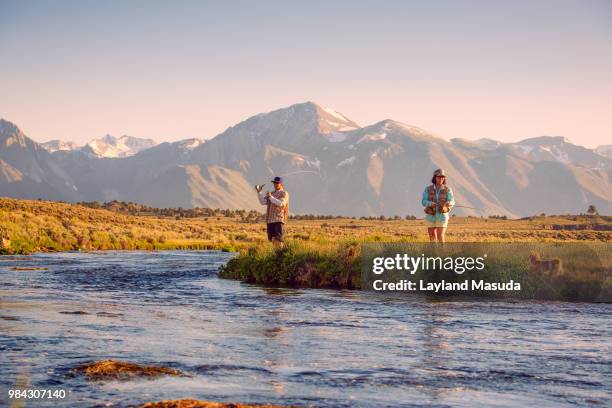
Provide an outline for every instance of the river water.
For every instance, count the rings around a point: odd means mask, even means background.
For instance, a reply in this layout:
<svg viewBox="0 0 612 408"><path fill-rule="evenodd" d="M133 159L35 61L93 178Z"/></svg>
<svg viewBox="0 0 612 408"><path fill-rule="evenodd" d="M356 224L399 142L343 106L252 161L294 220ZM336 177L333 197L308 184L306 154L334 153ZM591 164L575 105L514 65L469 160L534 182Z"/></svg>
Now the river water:
<svg viewBox="0 0 612 408"><path fill-rule="evenodd" d="M27 257L0 257L0 406L10 405L6 390L26 384L28 388L70 390L68 402L28 402L25 406L128 406L161 399L196 398L206 400L330 406L461 406L557 407L562 406L612 406L612 304L548 302L434 302L417 295L395 295L356 291L270 289L217 278L217 269L233 255L214 251L168 251L35 254ZM111 358L146 364L161 364L180 369L191 376L185 377L92 382L73 374L72 368L82 363ZM14 270L18 268L48 268L44 270Z"/></svg>

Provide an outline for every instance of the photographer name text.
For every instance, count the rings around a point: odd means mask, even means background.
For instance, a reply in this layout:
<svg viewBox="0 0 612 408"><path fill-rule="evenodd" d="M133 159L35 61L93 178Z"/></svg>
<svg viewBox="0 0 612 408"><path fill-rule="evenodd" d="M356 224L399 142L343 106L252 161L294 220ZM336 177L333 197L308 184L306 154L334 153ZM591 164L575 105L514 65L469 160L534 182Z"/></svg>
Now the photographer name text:
<svg viewBox="0 0 612 408"><path fill-rule="evenodd" d="M382 280L375 280L372 285L373 289L377 291L414 291L431 292L435 293L449 291L521 291L521 284L512 280L505 282L487 282L483 280L471 280L467 279L461 282L447 282L443 280L439 282L429 282L422 280L417 281L403 280L395 282L385 282Z"/></svg>

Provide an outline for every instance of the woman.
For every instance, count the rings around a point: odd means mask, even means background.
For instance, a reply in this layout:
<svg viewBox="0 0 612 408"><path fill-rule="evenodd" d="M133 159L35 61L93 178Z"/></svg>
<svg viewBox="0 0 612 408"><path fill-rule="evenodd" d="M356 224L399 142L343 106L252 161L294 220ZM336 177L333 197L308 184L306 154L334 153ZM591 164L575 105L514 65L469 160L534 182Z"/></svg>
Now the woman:
<svg viewBox="0 0 612 408"><path fill-rule="evenodd" d="M451 189L446 186L446 176L444 170L438 169L433 173L432 185L426 187L422 196L422 204L425 208L426 215L425 220L428 227L429 238L431 242L437 241L441 243L445 243L445 234L448 223L449 213L452 208L455 204L454 197Z"/></svg>

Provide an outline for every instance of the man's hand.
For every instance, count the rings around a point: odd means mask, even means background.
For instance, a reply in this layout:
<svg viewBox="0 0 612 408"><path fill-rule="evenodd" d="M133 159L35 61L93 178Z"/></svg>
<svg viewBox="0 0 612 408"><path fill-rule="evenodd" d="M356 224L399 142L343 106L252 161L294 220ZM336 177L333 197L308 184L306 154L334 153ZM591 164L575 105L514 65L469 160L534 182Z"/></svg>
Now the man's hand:
<svg viewBox="0 0 612 408"><path fill-rule="evenodd" d="M266 194L267 199L268 198L271 197L271 192L268 191Z"/></svg>

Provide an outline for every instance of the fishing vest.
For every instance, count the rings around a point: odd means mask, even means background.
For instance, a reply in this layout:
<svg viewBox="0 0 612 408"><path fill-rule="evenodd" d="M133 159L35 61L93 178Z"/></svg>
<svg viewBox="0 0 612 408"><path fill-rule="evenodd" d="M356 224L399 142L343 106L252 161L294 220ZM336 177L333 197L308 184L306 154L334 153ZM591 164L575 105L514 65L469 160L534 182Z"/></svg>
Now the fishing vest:
<svg viewBox="0 0 612 408"><path fill-rule="evenodd" d="M277 222L286 223L288 216L288 204L289 194L284 190L275 190L270 194L275 198L281 200L286 198L287 204L283 206L279 206L272 203L268 201L266 215L266 223L272 223Z"/></svg>
<svg viewBox="0 0 612 408"><path fill-rule="evenodd" d="M436 211L440 208L440 213L445 213L449 212L449 208L445 206L447 199L447 194L448 188L444 185L442 185L439 191L437 203L436 200L436 192L435 185L430 185L428 188L428 201L435 202L440 206L436 206L435 208L427 206L424 210L426 214L432 215L436 215Z"/></svg>

